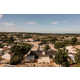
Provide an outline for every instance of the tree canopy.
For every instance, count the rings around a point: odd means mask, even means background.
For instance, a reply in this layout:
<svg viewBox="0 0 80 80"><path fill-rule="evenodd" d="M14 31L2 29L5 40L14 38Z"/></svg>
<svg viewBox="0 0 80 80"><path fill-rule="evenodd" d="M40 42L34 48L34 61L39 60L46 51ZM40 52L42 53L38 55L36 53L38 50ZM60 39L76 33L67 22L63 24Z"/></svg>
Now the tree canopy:
<svg viewBox="0 0 80 80"><path fill-rule="evenodd" d="M68 67L69 65L68 57L68 53L66 49L65 48L63 49L58 49L58 50L55 56L55 62L60 65Z"/></svg>
<svg viewBox="0 0 80 80"><path fill-rule="evenodd" d="M18 43L14 45L11 49L12 53L14 53L10 61L10 64L16 64L21 63L22 60L25 54L27 54L29 50L30 50L32 46L28 44L20 43Z"/></svg>

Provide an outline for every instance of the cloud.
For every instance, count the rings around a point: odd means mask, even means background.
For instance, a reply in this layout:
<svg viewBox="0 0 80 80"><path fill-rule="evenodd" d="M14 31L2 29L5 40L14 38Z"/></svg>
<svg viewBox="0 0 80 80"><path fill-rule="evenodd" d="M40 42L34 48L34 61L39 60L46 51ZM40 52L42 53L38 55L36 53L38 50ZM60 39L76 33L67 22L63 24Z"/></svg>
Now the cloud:
<svg viewBox="0 0 80 80"><path fill-rule="evenodd" d="M1 25L6 26L15 26L17 24L10 22L2 22L1 24L0 22Z"/></svg>
<svg viewBox="0 0 80 80"><path fill-rule="evenodd" d="M58 24L60 22L56 21L52 21L54 22L51 22L51 24Z"/></svg>
<svg viewBox="0 0 80 80"><path fill-rule="evenodd" d="M12 32L16 30L16 24L12 22L0 22L0 32L8 32L12 31Z"/></svg>
<svg viewBox="0 0 80 80"><path fill-rule="evenodd" d="M26 22L26 24L37 24L37 22L31 21L30 22Z"/></svg>
<svg viewBox="0 0 80 80"><path fill-rule="evenodd" d="M0 14L0 19L1 19L5 16L3 14Z"/></svg>

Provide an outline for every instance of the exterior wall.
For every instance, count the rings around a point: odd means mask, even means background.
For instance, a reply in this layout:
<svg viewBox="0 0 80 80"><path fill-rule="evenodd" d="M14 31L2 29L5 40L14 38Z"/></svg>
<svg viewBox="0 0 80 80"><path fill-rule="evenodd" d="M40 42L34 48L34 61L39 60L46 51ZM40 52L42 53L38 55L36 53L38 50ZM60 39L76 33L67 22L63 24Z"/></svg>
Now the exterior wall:
<svg viewBox="0 0 80 80"><path fill-rule="evenodd" d="M3 55L2 58L6 60L10 60L11 58L10 54L7 53Z"/></svg>
<svg viewBox="0 0 80 80"><path fill-rule="evenodd" d="M50 64L50 60L49 57L40 57L38 60L39 65L40 64L42 63L46 63Z"/></svg>

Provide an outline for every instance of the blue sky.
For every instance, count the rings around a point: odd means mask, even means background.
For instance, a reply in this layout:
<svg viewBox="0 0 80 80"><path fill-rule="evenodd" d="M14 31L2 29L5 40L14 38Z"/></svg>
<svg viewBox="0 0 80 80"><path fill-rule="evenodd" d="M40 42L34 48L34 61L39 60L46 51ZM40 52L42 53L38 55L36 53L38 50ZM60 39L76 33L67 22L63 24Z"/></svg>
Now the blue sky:
<svg viewBox="0 0 80 80"><path fill-rule="evenodd" d="M44 33L80 33L80 15L78 14L6 14L4 15L0 14L0 32L37 32L41 33L39 32Z"/></svg>

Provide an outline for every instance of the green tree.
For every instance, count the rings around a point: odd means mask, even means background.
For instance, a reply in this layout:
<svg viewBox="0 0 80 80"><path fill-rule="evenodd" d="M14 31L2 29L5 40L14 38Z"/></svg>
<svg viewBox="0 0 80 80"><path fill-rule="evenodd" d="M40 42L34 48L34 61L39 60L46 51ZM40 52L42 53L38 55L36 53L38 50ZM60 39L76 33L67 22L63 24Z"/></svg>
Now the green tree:
<svg viewBox="0 0 80 80"><path fill-rule="evenodd" d="M62 42L56 42L54 45L55 48L57 49L65 47L65 44Z"/></svg>
<svg viewBox="0 0 80 80"><path fill-rule="evenodd" d="M41 41L44 45L45 44L48 42L46 39L42 39Z"/></svg>
<svg viewBox="0 0 80 80"><path fill-rule="evenodd" d="M48 51L50 49L49 45L46 45L44 48L45 51Z"/></svg>
<svg viewBox="0 0 80 80"><path fill-rule="evenodd" d="M29 50L30 52L31 47L32 46L28 44L18 43L14 45L11 49L12 53L14 53L12 57L11 56L10 64L15 64L13 65L20 63L21 63L21 62L23 59L24 55L28 53Z"/></svg>
<svg viewBox="0 0 80 80"><path fill-rule="evenodd" d="M51 43L55 43L57 40L57 38L55 37L51 38L50 41Z"/></svg>
<svg viewBox="0 0 80 80"><path fill-rule="evenodd" d="M0 48L3 48L5 46L2 44L0 44Z"/></svg>
<svg viewBox="0 0 80 80"><path fill-rule="evenodd" d="M64 48L62 49L58 49L58 50L55 56L55 61L56 63L65 67L69 67L68 55L68 51Z"/></svg>
<svg viewBox="0 0 80 80"><path fill-rule="evenodd" d="M77 64L80 63L80 50L78 48L77 50L77 54L75 56L75 60Z"/></svg>
<svg viewBox="0 0 80 80"><path fill-rule="evenodd" d="M71 41L72 44L75 44L77 42L77 38L75 37L73 37Z"/></svg>

